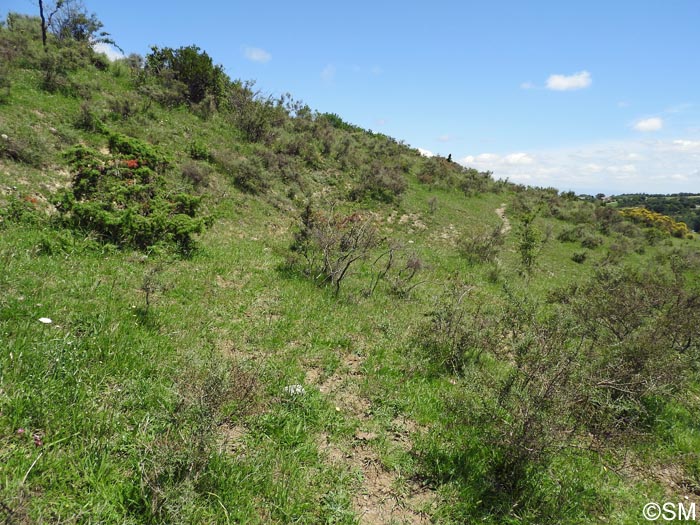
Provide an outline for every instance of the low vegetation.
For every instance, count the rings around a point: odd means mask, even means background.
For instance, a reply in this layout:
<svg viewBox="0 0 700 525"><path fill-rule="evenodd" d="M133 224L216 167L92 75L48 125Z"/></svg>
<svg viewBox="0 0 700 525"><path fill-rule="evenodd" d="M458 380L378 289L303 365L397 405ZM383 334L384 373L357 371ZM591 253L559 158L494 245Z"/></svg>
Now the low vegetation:
<svg viewBox="0 0 700 525"><path fill-rule="evenodd" d="M699 383L700 333L700 251L694 234L678 222L647 210L625 211L599 199L511 184L440 157L427 158L391 137L363 130L334 114L316 112L287 95L275 98L256 91L253 81L233 80L199 47L160 48L112 62L93 50L84 34L48 26L44 47L40 19L12 13L0 28L0 416L0 521L7 523L392 523L639 523L647 501L697 502L700 491ZM98 19L81 9L61 12L63 29L78 15L99 29Z"/></svg>

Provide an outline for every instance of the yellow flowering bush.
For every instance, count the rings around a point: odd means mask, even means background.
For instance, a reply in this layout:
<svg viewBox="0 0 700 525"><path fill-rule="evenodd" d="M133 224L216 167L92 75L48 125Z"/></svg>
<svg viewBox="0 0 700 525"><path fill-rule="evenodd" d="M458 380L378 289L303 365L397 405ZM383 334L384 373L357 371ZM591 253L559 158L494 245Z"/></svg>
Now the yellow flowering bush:
<svg viewBox="0 0 700 525"><path fill-rule="evenodd" d="M684 222L679 222L670 217L643 207L633 207L631 208L624 208L619 211L622 216L630 219L634 222L642 224L646 226L659 229L665 231L674 237L683 238L693 238L692 232Z"/></svg>

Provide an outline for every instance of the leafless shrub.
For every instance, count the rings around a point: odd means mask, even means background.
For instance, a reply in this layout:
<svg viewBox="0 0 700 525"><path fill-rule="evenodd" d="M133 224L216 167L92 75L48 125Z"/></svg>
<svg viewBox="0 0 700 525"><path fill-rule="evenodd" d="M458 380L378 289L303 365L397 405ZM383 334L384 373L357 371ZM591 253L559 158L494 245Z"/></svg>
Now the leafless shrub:
<svg viewBox="0 0 700 525"><path fill-rule="evenodd" d="M437 198L433 196L428 199L429 214L433 215L436 213L438 205Z"/></svg>
<svg viewBox="0 0 700 525"><path fill-rule="evenodd" d="M392 293L397 296L404 298L408 296L413 289L425 281L414 281L414 279L424 267L424 263L416 253L406 254L402 245L398 244L392 244L388 249L380 254L375 260L373 266L377 269L366 292L367 297L372 295L381 281L388 281L390 285Z"/></svg>
<svg viewBox="0 0 700 525"><path fill-rule="evenodd" d="M332 209L327 213L313 210L308 204L301 216L301 224L290 250L303 258L305 273L318 282L332 285L337 296L339 292L341 284L354 264L366 258L379 243L378 233L370 220L358 213L346 215L338 213Z"/></svg>

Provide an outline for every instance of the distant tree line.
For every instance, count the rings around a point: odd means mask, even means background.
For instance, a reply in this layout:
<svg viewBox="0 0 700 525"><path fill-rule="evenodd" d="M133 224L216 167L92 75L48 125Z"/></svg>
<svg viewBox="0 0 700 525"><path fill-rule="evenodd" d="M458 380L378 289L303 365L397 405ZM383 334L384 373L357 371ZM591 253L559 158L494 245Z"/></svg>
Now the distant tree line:
<svg viewBox="0 0 700 525"><path fill-rule="evenodd" d="M700 194L684 193L670 195L652 194L624 194L613 197L613 201L617 207L623 208L632 207L643 207L655 212L671 217L677 221L683 222L691 229L697 232L700 231Z"/></svg>

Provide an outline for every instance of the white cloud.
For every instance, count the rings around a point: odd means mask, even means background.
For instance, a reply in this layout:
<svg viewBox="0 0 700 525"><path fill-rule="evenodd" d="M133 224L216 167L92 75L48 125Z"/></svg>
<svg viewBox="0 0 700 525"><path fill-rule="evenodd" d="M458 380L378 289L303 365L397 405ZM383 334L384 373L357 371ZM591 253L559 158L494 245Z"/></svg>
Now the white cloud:
<svg viewBox="0 0 700 525"><path fill-rule="evenodd" d="M658 117L651 117L653 118L642 119L637 121L633 126L634 130L645 132L656 131L662 129L663 125L663 120Z"/></svg>
<svg viewBox="0 0 700 525"><path fill-rule="evenodd" d="M452 140L452 137L448 134L443 134L437 138L438 141L443 142L448 142Z"/></svg>
<svg viewBox="0 0 700 525"><path fill-rule="evenodd" d="M383 73L383 69L379 66L376 66L376 65L371 68L371 73L376 76L380 75Z"/></svg>
<svg viewBox="0 0 700 525"><path fill-rule="evenodd" d="M672 142L673 146L683 151L700 151L700 140L695 141L691 140L685 140L679 139Z"/></svg>
<svg viewBox="0 0 700 525"><path fill-rule="evenodd" d="M100 42L93 45L93 50L98 53L102 53L106 55L110 61L114 61L120 59L125 58L125 55L113 46L109 44Z"/></svg>
<svg viewBox="0 0 700 525"><path fill-rule="evenodd" d="M244 47L244 57L253 62L266 63L272 59L272 55L267 51L263 49L254 47Z"/></svg>
<svg viewBox="0 0 700 525"><path fill-rule="evenodd" d="M434 157L435 155L434 153L428 150L418 147L417 149L422 156L427 157Z"/></svg>
<svg viewBox="0 0 700 525"><path fill-rule="evenodd" d="M590 73L584 70L568 76L557 74L550 75L547 80L546 85L547 89L558 91L578 90L589 87L592 83L592 79Z"/></svg>
<svg viewBox="0 0 700 525"><path fill-rule="evenodd" d="M494 177L539 186L552 186L562 190L572 189L578 192L593 194L600 192L611 194L644 192L653 193L696 192L700 184L700 137L694 136L668 140L638 140L588 145L572 148L524 152L471 154L459 159L460 163L480 170L493 172Z"/></svg>
<svg viewBox="0 0 700 525"><path fill-rule="evenodd" d="M503 160L508 164L515 165L522 164L520 165L527 164L531 164L534 162L534 158L526 153L519 152L517 153L513 153L506 156Z"/></svg>
<svg viewBox="0 0 700 525"><path fill-rule="evenodd" d="M534 83L527 81L529 82L524 82L520 84L520 88L523 89L527 90L531 89L535 89L536 87Z"/></svg>
<svg viewBox="0 0 700 525"><path fill-rule="evenodd" d="M336 68L333 64L327 64L322 71L320 75L323 82L327 84L330 84L335 80Z"/></svg>

